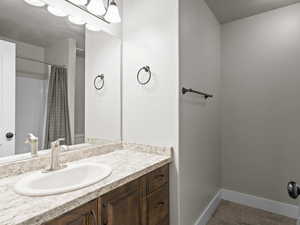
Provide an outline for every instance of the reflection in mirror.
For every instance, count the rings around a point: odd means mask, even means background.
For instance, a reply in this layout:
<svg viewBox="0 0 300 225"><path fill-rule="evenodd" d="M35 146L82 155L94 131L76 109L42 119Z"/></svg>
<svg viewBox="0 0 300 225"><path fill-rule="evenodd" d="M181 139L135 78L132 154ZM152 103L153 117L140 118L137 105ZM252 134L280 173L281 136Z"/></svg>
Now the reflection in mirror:
<svg viewBox="0 0 300 225"><path fill-rule="evenodd" d="M120 140L120 69L110 71L107 62L96 61L91 58L87 59L85 46L90 44L85 40L86 31L84 26L75 25L69 22L66 18L54 16L47 11L47 5L41 8L34 7L19 0L5 0L0 3L0 87L0 157L32 152L33 156L37 149L49 149L52 142L60 138L64 138L64 145L72 145L84 143L86 138L100 140ZM104 132L94 132L95 128L91 125L85 126L85 113L89 114L85 107L86 94L91 95L88 103L100 101L99 108L92 111L93 124L97 123L97 119L102 113L106 123L97 127L105 131L105 125L113 124L112 134L108 135ZM89 56L101 60L108 60L99 53L106 44L93 39L93 41ZM113 60L112 56L120 59L120 40L118 39L112 46L103 50L109 55L108 59ZM99 74L105 74L105 87L102 94L94 88L93 80ZM109 39L116 39L107 34L88 31L91 40L96 33L98 39L102 34ZM110 100L114 94L118 95L118 99L114 99L114 105L110 107ZM87 78L85 73L87 64L92 68ZM120 62L116 59L114 67L119 68ZM91 133L90 137L85 136L87 132ZM119 119L114 121L113 114ZM109 54L112 48L113 53ZM86 92L86 88L90 90Z"/></svg>

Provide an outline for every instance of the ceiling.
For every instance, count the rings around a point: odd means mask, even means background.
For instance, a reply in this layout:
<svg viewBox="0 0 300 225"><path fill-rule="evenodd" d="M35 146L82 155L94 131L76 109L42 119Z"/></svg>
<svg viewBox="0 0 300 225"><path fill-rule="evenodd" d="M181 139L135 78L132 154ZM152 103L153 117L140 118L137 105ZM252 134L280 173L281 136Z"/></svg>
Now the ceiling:
<svg viewBox="0 0 300 225"><path fill-rule="evenodd" d="M71 24L66 18L62 18L56 17L51 14L44 8L39 8L33 7L27 4L22 0L0 0L0 36L3 36L13 40L20 41L35 45L44 47L49 46L53 44L58 40L69 38L74 38L77 42L77 47L84 49L84 27Z"/></svg>
<svg viewBox="0 0 300 225"><path fill-rule="evenodd" d="M233 21L239 19L268 11L274 9L290 5L296 3L300 2L300 0L205 0L210 8L216 16L221 24Z"/></svg>

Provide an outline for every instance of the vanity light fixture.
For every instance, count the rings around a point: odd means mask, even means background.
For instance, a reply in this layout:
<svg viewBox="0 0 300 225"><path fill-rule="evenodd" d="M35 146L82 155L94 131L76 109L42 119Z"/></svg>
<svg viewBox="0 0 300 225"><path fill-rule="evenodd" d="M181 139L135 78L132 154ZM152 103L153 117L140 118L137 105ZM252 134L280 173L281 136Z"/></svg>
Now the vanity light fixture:
<svg viewBox="0 0 300 225"><path fill-rule="evenodd" d="M102 20L107 23L120 23L121 19L118 6L117 5L116 0L107 0L107 7L104 6L103 0L63 0L70 4L95 17ZM47 5L48 12L56 16L60 17L64 17L68 16L68 20L72 23L78 25L82 25L86 24L86 28L92 31L100 31L103 29L95 24L88 24L83 17L67 14L63 10L51 5L46 4L44 0L23 0L27 3L33 6L40 7L44 7Z"/></svg>
<svg viewBox="0 0 300 225"><path fill-rule="evenodd" d="M33 6L38 7L43 7L47 4L43 2L44 1L36 0L24 0L25 2Z"/></svg>
<svg viewBox="0 0 300 225"><path fill-rule="evenodd" d="M68 18L68 20L72 23L76 25L84 25L86 23L82 18L78 16L74 16L70 15Z"/></svg>
<svg viewBox="0 0 300 225"><path fill-rule="evenodd" d="M87 6L87 10L92 13L96 15L101 15L101 16L105 14L106 12L106 10L103 3L103 0L91 0Z"/></svg>
<svg viewBox="0 0 300 225"><path fill-rule="evenodd" d="M48 5L47 9L49 12L50 13L54 15L60 17L64 17L68 15L61 10L55 7Z"/></svg>
<svg viewBox="0 0 300 225"><path fill-rule="evenodd" d="M121 19L118 6L117 5L116 0L107 0L108 5L107 8L104 7L103 0L90 0L87 4L81 5L83 4L79 4L75 3L79 0L65 0L77 5L81 8L84 6L87 10L87 11L96 16L100 16L101 19L105 18L104 19L105 21L111 23L120 23L121 21Z"/></svg>
<svg viewBox="0 0 300 225"><path fill-rule="evenodd" d="M116 0L111 0L108 7L107 11L104 17L106 20L112 23L119 23L121 22L121 18L120 16L118 7L115 1Z"/></svg>

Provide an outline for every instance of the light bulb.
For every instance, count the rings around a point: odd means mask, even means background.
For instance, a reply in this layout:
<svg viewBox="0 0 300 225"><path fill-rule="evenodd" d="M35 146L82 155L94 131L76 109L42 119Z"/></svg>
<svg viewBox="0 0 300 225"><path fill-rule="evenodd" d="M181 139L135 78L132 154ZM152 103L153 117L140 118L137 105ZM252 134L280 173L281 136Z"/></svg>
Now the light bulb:
<svg viewBox="0 0 300 225"><path fill-rule="evenodd" d="M103 0L91 0L87 7L88 11L94 14L99 15L104 15L106 11L105 6L104 8Z"/></svg>
<svg viewBox="0 0 300 225"><path fill-rule="evenodd" d="M121 22L121 18L119 13L119 9L118 9L117 5L114 0L112 0L107 10L107 12L105 16L104 17L108 22L115 23L119 23Z"/></svg>
<svg viewBox="0 0 300 225"><path fill-rule="evenodd" d="M68 0L71 2L77 5L86 5L88 1L89 0Z"/></svg>
<svg viewBox="0 0 300 225"><path fill-rule="evenodd" d="M101 31L102 30L100 26L95 25L91 24L86 24L86 28L91 31L96 31L94 32Z"/></svg>
<svg viewBox="0 0 300 225"><path fill-rule="evenodd" d="M38 7L43 7L47 4L43 2L44 1L36 0L24 0L25 2L33 6Z"/></svg>
<svg viewBox="0 0 300 225"><path fill-rule="evenodd" d="M71 16L71 14L68 18L70 22L77 25L81 25L85 24L85 22L81 17L75 16Z"/></svg>
<svg viewBox="0 0 300 225"><path fill-rule="evenodd" d="M61 10L55 7L49 5L47 8L48 11L52 14L59 17L63 17L67 16L67 14Z"/></svg>

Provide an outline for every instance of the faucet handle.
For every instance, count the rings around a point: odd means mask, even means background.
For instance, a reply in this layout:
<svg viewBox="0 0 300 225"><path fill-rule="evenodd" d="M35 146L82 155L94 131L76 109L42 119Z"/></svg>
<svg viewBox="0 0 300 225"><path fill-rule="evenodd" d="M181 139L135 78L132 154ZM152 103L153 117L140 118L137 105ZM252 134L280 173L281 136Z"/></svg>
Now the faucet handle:
<svg viewBox="0 0 300 225"><path fill-rule="evenodd" d="M55 141L59 144L61 143L59 142L65 141L65 138L60 138Z"/></svg>
<svg viewBox="0 0 300 225"><path fill-rule="evenodd" d="M35 142L39 141L38 140L38 137L34 136L32 133L28 133L28 134L25 140L25 144L29 144Z"/></svg>
<svg viewBox="0 0 300 225"><path fill-rule="evenodd" d="M65 141L65 138L60 138L56 140L51 143L51 147L52 145L55 146L59 146L60 144L60 142Z"/></svg>

